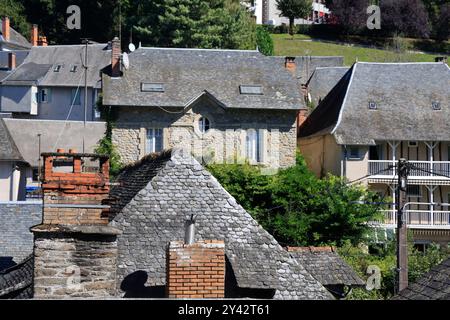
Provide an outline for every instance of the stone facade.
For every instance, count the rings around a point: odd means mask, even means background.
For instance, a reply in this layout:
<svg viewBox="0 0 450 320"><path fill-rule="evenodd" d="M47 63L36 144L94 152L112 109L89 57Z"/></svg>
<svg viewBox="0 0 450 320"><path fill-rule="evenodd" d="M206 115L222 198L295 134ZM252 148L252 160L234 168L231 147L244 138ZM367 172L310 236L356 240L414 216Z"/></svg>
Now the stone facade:
<svg viewBox="0 0 450 320"><path fill-rule="evenodd" d="M19 263L33 252L33 236L29 229L33 226L39 224L42 220L42 203L38 202L5 202L0 204L0 271Z"/></svg>
<svg viewBox="0 0 450 320"><path fill-rule="evenodd" d="M228 109L219 106L205 98L198 102L191 108L183 111L179 108L167 112L155 107L116 107L118 116L113 131L112 138L123 163L132 163L147 154L146 145L146 133L148 128L163 128L163 148L167 149L175 147L189 149L199 161L203 156L202 162L231 163L246 161L246 134L251 130L257 130L262 141L261 145L260 162L263 166L273 168L287 167L295 164L296 142L296 122L297 110L261 110ZM199 129L198 120L202 117L206 117L210 122L210 129L202 134Z"/></svg>
<svg viewBox="0 0 450 320"><path fill-rule="evenodd" d="M224 298L225 294L225 245L223 241L208 240L195 243L190 245L186 244L182 241L174 241L169 243L167 257L168 261L167 268L167 282L166 289L168 298Z"/></svg>
<svg viewBox="0 0 450 320"><path fill-rule="evenodd" d="M102 235L61 232L56 233L35 231L34 253L35 257L34 286L34 298L44 299L51 298L56 299L82 297L93 297L97 298L114 296L116 285L116 268L117 244L115 235L106 236Z"/></svg>

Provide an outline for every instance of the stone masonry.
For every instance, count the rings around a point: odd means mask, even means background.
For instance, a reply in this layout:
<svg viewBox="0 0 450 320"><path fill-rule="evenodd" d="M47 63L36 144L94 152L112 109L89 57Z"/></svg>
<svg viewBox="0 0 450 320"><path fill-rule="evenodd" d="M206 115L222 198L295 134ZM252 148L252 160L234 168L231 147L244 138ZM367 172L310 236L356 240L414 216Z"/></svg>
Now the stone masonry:
<svg viewBox="0 0 450 320"><path fill-rule="evenodd" d="M109 195L109 161L108 157L90 154L66 153L44 153L44 172L42 188L44 196L43 223L30 229L34 234L34 298L46 299L86 297L102 298L114 296L116 288L117 236L121 231L108 225L108 208L105 204ZM93 172L84 165L95 159L99 160L97 168Z"/></svg>
<svg viewBox="0 0 450 320"><path fill-rule="evenodd" d="M163 128L163 148L168 149L176 147L189 150L197 159L201 159L202 155L205 162L224 162L228 163L243 162L245 158L245 152L246 134L251 130L258 130L262 140L262 155L260 164L267 167L274 168L287 167L295 164L296 142L296 124L297 110L258 110L224 109L204 99L182 113L168 113L156 108L117 107L118 117L113 131L112 138L122 161L127 164L134 162L146 155L146 129L151 128ZM210 122L210 129L205 133L200 133L198 126L199 117L206 117Z"/></svg>
<svg viewBox="0 0 450 320"><path fill-rule="evenodd" d="M174 241L169 243L167 255L167 282L166 289L168 298L224 298L225 294L225 245L223 240L207 240L197 242L193 244L186 244L182 241Z"/></svg>

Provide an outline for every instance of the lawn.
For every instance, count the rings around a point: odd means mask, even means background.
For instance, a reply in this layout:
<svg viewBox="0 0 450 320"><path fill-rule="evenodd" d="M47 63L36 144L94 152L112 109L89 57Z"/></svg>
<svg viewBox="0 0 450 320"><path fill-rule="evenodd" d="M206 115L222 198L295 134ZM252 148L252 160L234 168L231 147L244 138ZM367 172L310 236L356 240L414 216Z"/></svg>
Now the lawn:
<svg viewBox="0 0 450 320"><path fill-rule="evenodd" d="M305 35L295 35L293 38L287 34L272 34L275 50L275 55L286 56L303 56L307 55L316 56L343 56L345 65L352 65L356 60L368 62L434 62L435 55L416 53L398 53L393 51L376 49L357 46L344 45L329 43L318 42Z"/></svg>

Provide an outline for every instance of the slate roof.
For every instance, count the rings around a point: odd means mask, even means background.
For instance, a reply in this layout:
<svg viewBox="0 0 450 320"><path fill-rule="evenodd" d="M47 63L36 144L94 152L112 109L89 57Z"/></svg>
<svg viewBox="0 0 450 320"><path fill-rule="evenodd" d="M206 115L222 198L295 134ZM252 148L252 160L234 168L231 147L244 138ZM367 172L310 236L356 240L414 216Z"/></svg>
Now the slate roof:
<svg viewBox="0 0 450 320"><path fill-rule="evenodd" d="M320 101L324 98L339 81L345 74L349 69L348 67L317 67L312 74L307 83L308 92L311 96L311 100L316 107Z"/></svg>
<svg viewBox="0 0 450 320"><path fill-rule="evenodd" d="M87 122L85 128L82 121L69 121L43 120L15 119L9 118L2 120L9 132L24 160L34 167L38 167L39 151L38 139L37 134L41 134L41 152L54 152L58 148L62 148L66 150L73 149L80 151L82 150L83 131L85 134L85 152L89 153L93 152L99 140L103 137L106 130L106 126L104 122Z"/></svg>
<svg viewBox="0 0 450 320"><path fill-rule="evenodd" d="M449 258L440 264L431 268L431 270L414 283L410 284L407 288L403 290L397 295L392 298L394 300L450 300L450 258Z"/></svg>
<svg viewBox="0 0 450 320"><path fill-rule="evenodd" d="M291 256L294 258L324 286L331 285L362 286L366 284L356 273L338 254L333 247L288 247L287 249Z"/></svg>
<svg viewBox="0 0 450 320"><path fill-rule="evenodd" d="M291 74L282 66L278 64L270 57L266 57L257 51L201 49L140 48L129 55L130 65L128 69L123 70L123 77L113 78L106 74L103 75L103 104L114 106L140 106L185 107L193 99L206 91L228 108L275 109L299 109L304 108L299 89ZM246 95L240 94L240 85L261 85L264 93L260 95ZM164 83L165 92L141 92L141 86L142 82L153 83Z"/></svg>
<svg viewBox="0 0 450 320"><path fill-rule="evenodd" d="M35 80L39 86L61 86L76 87L81 84L84 84L84 71L83 67L84 59L85 45L57 45L55 46L36 46L31 49L23 64L15 69L9 77L4 80L4 84L15 85L13 81L17 78L19 79L28 72L31 72L27 80ZM87 82L89 87L101 88L101 83L100 71L110 64L111 52L108 48L108 44L90 44L88 48L88 77ZM59 65L61 66L59 72L55 72L54 68ZM72 66L76 66L76 72L71 72Z"/></svg>
<svg viewBox="0 0 450 320"><path fill-rule="evenodd" d="M31 48L31 44L27 39L14 29L14 28L10 27L10 37L9 41L5 41L3 37L3 25L0 20L0 41L7 43L8 45L22 49L26 49Z"/></svg>
<svg viewBox="0 0 450 320"><path fill-rule="evenodd" d="M235 200L219 183L214 177L189 155L181 150L170 150L157 154L151 154L136 164L130 166L120 174L116 182L122 185L112 187L110 195L124 200L112 209L115 213L112 223L122 230L123 234L118 237L118 285L128 275L140 270L148 272L147 286L165 286L166 262L166 247L169 241L184 240L184 223L191 214L196 214L196 240L225 240L226 254L240 288L271 289L276 291L275 298L320 299L333 299L332 295L299 263L288 254L268 232L263 229Z"/></svg>
<svg viewBox="0 0 450 320"><path fill-rule="evenodd" d="M33 296L33 284L34 262L33 255L31 255L20 263L12 267L2 271L0 271L0 299L31 299Z"/></svg>
<svg viewBox="0 0 450 320"><path fill-rule="evenodd" d="M0 161L23 161L23 158L16 145L3 119L0 119Z"/></svg>
<svg viewBox="0 0 450 320"><path fill-rule="evenodd" d="M51 69L52 65L48 64L37 64L33 62L28 62L23 64L10 73L5 79L3 79L2 85L10 85L14 86L17 85L21 86L34 85L38 85L41 80L45 77L49 70Z"/></svg>
<svg viewBox="0 0 450 320"><path fill-rule="evenodd" d="M376 141L394 140L443 141L450 141L450 69L445 63L371 63L359 62L354 64L328 95L323 100L299 129L298 137L304 137L327 134L333 134L338 144L347 145L374 145ZM377 110L369 110L369 102L376 102ZM441 110L433 110L433 102L439 102Z"/></svg>

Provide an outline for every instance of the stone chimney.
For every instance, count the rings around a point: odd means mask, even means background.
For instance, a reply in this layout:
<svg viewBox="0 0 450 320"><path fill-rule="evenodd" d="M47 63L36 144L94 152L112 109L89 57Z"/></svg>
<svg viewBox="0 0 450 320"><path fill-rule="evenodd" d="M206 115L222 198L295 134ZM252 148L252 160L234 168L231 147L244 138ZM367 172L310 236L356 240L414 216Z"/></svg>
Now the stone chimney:
<svg viewBox="0 0 450 320"><path fill-rule="evenodd" d="M118 37L116 37L112 40L111 47L112 45L111 54L111 59L112 73L112 77L119 77L120 75L120 65L121 49L121 45L120 41Z"/></svg>
<svg viewBox="0 0 450 320"><path fill-rule="evenodd" d="M16 67L16 54L13 52L9 52L8 55L8 67L10 70L14 70Z"/></svg>
<svg viewBox="0 0 450 320"><path fill-rule="evenodd" d="M166 281L166 292L168 298L224 298L225 292L225 245L223 241L219 240L205 240L191 244L187 244L182 241L176 241L170 242L168 246L166 268L167 266Z"/></svg>
<svg viewBox="0 0 450 320"><path fill-rule="evenodd" d="M109 193L109 157L90 154L75 153L76 150L70 149L71 152L43 153L44 163L42 183L43 201L43 223L31 228L34 235L34 298L45 299L62 299L79 297L106 298L116 295L117 234L121 234L119 230L109 225L107 200Z"/></svg>
<svg viewBox="0 0 450 320"><path fill-rule="evenodd" d="M10 21L9 17L4 17L2 21L2 34L5 41L10 41Z"/></svg>
<svg viewBox="0 0 450 320"><path fill-rule="evenodd" d="M295 57L285 57L285 68L289 71L295 76L296 74L296 67Z"/></svg>
<svg viewBox="0 0 450 320"><path fill-rule="evenodd" d="M38 46L42 46L46 47L48 45L47 38L44 36L39 36L38 39Z"/></svg>
<svg viewBox="0 0 450 320"><path fill-rule="evenodd" d="M33 24L31 30L31 34L30 41L32 46L37 46L38 44L38 26L35 24Z"/></svg>
<svg viewBox="0 0 450 320"><path fill-rule="evenodd" d="M300 126L304 123L308 116L308 110L306 109L300 109L297 115L297 133L299 130Z"/></svg>

